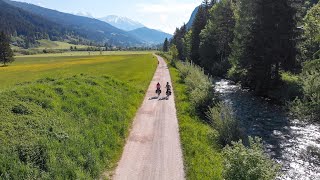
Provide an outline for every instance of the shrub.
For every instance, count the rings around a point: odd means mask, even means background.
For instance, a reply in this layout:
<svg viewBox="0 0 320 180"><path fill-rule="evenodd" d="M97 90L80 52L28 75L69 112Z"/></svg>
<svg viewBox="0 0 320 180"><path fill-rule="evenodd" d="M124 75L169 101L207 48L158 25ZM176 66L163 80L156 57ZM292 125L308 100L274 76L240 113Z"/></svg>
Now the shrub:
<svg viewBox="0 0 320 180"><path fill-rule="evenodd" d="M232 141L238 141L242 136L242 135L239 124L230 112L231 112L230 108L229 108L225 105L219 103L212 107L211 107L207 113L207 117L212 127L217 130L219 134L218 139L220 144L224 146L229 144L230 146Z"/></svg>
<svg viewBox="0 0 320 180"><path fill-rule="evenodd" d="M178 62L177 61L176 66L180 73L182 81L186 84L187 87L187 91L189 99L192 105L195 109L197 113L201 115L205 115L204 112L206 112L208 107L209 106L210 106L213 101L214 94L213 93L212 82L211 78L208 77L200 67L188 62Z"/></svg>
<svg viewBox="0 0 320 180"><path fill-rule="evenodd" d="M16 105L12 108L12 112L15 114L25 115L30 114L33 112L30 110L25 106L21 104L17 105Z"/></svg>
<svg viewBox="0 0 320 180"><path fill-rule="evenodd" d="M303 91L304 97L302 98L297 98L291 105L291 109L298 117L302 118L306 118L312 120L319 121L320 119L320 59L316 60L314 60L309 62L304 65L303 70L300 76L300 77L302 84Z"/></svg>
<svg viewBox="0 0 320 180"><path fill-rule="evenodd" d="M271 160L263 151L261 140L257 138L253 139L254 138L249 137L249 147L245 147L242 143L242 141L232 143L232 146L227 145L223 150L224 162L224 170L223 175L226 180L258 180L256 179L263 180L268 180L275 179L279 170L280 170L280 166Z"/></svg>

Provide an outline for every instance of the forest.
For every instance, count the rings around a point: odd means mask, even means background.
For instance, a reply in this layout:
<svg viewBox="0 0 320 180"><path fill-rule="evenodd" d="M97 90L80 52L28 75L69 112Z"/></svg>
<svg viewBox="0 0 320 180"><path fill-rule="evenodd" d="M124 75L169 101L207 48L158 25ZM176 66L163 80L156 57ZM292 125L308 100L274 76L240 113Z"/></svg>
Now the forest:
<svg viewBox="0 0 320 180"><path fill-rule="evenodd" d="M177 53L177 59L184 61L190 61L204 69L206 73L214 77L228 78L240 84L244 88L249 89L259 96L270 98L277 103L286 104L298 116L311 120L319 121L320 107L320 5L317 0L298 1L288 0L280 0L276 1L268 0L231 0L211 1L205 0L199 8L191 28L184 25L176 30L174 36L170 41L166 40L163 46L163 51L169 51L170 47L176 47Z"/></svg>

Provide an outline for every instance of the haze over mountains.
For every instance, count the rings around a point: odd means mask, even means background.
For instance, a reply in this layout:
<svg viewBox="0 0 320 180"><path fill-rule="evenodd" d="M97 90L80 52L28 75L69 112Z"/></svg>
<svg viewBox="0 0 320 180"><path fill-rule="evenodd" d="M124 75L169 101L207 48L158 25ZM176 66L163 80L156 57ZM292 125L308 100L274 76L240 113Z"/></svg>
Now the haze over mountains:
<svg viewBox="0 0 320 180"><path fill-rule="evenodd" d="M110 24L113 26L126 31L129 31L143 27L145 27L144 25L136 21L134 21L126 17L122 17L114 15L111 15L101 18L98 19L101 20Z"/></svg>
<svg viewBox="0 0 320 180"><path fill-rule="evenodd" d="M165 38L171 39L170 38L173 36L171 35L158 30L151 29L146 27L141 27L143 28L134 29L136 30L129 31L130 34L137 38L142 40L144 43L153 44L159 44L163 43Z"/></svg>
<svg viewBox="0 0 320 180"><path fill-rule="evenodd" d="M113 15L108 16L103 18L100 18L100 20L104 21L120 29L127 31L132 35L137 38L141 40L148 45L159 44L163 43L164 39L166 38L170 39L173 35L166 33L159 30L149 28L138 22L125 17L122 17L114 15Z"/></svg>

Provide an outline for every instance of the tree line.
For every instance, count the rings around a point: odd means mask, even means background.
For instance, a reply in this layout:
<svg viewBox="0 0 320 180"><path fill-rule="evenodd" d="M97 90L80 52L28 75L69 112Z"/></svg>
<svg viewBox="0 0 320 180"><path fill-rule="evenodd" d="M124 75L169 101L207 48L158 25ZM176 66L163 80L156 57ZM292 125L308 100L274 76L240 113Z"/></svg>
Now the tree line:
<svg viewBox="0 0 320 180"><path fill-rule="evenodd" d="M275 1L271 0L222 0L218 1L214 0L209 1L205 0L199 7L196 17L190 29L184 25L176 30L172 39L164 41L163 51L168 51L172 45L177 47L179 60L190 61L204 68L207 73L214 76L227 77L239 82L244 86L249 88L259 95L265 95L271 90L281 85L281 72L300 73L304 63L314 59L314 55L319 51L319 8L319 4L318 0L279 0Z"/></svg>

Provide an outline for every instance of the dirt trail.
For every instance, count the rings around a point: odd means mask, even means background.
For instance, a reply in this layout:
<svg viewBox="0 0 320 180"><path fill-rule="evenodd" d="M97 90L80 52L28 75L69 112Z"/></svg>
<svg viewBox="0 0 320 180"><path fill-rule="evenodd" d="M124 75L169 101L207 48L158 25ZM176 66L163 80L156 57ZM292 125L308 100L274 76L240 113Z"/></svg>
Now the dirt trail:
<svg viewBox="0 0 320 180"><path fill-rule="evenodd" d="M145 98L142 105L138 111L134 120L132 129L128 138L120 161L113 177L114 180L175 180L184 179L184 172L178 125L174 100L174 95L170 96L169 100L149 99L156 96L155 89L157 82L160 82L162 91L160 98L165 96L165 87L166 82L171 82L169 71L165 62L161 57L157 56L159 64L149 87Z"/></svg>

